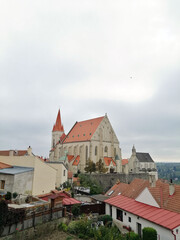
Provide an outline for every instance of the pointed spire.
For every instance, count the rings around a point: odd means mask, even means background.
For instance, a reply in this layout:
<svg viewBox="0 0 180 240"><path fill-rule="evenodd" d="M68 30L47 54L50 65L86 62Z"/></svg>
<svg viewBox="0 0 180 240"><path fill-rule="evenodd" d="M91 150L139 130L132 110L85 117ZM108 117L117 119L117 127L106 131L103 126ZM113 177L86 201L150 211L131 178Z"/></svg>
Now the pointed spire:
<svg viewBox="0 0 180 240"><path fill-rule="evenodd" d="M61 122L61 120L60 109L59 109L57 117L56 122L53 127L53 131L52 129L53 132L56 131L64 132L64 128Z"/></svg>

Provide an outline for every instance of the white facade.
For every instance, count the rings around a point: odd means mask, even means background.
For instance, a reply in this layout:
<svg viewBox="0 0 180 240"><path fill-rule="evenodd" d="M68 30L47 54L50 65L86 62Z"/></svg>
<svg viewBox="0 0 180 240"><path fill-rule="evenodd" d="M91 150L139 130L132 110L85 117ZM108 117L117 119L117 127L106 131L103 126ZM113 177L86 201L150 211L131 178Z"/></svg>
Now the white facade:
<svg viewBox="0 0 180 240"><path fill-rule="evenodd" d="M150 227L154 228L157 232L158 236L157 240L180 240L180 226L176 227L178 228L173 229L173 234L172 231L171 230L163 227L147 220L139 217L133 214L116 207L112 206L112 210L110 210L110 206L112 205L106 204L105 209L106 214L111 215L111 211L112 213L112 215L113 221L121 230L123 225L124 226L131 227L131 228L134 232L139 234L138 229L140 230L141 227L141 237L142 235L142 229L146 227ZM117 209L121 210L122 211L122 215L123 221L118 220L117 217ZM173 235L174 232L175 236ZM176 239L175 237L176 235Z"/></svg>

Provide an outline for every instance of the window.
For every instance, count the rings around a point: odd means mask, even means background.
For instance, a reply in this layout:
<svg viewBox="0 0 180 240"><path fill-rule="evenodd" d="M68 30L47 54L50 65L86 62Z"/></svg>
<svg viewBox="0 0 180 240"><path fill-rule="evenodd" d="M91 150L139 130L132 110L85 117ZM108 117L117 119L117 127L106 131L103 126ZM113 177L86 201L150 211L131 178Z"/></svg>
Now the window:
<svg viewBox="0 0 180 240"><path fill-rule="evenodd" d="M114 155L116 158L116 148L114 148Z"/></svg>
<svg viewBox="0 0 180 240"><path fill-rule="evenodd" d="M5 187L5 180L1 180L1 189L4 189Z"/></svg>
<svg viewBox="0 0 180 240"><path fill-rule="evenodd" d="M95 156L97 156L97 145L95 148Z"/></svg>
<svg viewBox="0 0 180 240"><path fill-rule="evenodd" d="M110 209L110 215L112 218L112 207L113 206L109 205Z"/></svg>
<svg viewBox="0 0 180 240"><path fill-rule="evenodd" d="M108 197L109 196L114 192L112 189L112 191L108 193Z"/></svg>
<svg viewBox="0 0 180 240"><path fill-rule="evenodd" d="M116 211L116 218L122 222L123 222L123 211L118 209Z"/></svg>
<svg viewBox="0 0 180 240"><path fill-rule="evenodd" d="M128 217L128 221L131 222L131 217Z"/></svg>
<svg viewBox="0 0 180 240"><path fill-rule="evenodd" d="M108 152L108 149L106 145L104 151L104 152Z"/></svg>
<svg viewBox="0 0 180 240"><path fill-rule="evenodd" d="M66 173L66 170L64 170L64 177Z"/></svg>
<svg viewBox="0 0 180 240"><path fill-rule="evenodd" d="M86 146L86 162L88 159L88 146Z"/></svg>

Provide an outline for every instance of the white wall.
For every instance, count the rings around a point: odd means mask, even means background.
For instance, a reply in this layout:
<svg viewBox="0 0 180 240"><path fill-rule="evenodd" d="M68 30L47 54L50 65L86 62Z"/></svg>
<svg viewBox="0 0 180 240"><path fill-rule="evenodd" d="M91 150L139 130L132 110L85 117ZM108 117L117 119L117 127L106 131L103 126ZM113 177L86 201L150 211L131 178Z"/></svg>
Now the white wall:
<svg viewBox="0 0 180 240"><path fill-rule="evenodd" d="M121 228L122 225L129 226L130 226L133 231L137 233L137 223L139 223L142 225L142 229L145 227L150 227L155 228L159 236L159 239L157 240L174 240L174 237L171 231L156 224L142 218L137 218L139 217L135 215L130 213L123 210L123 222L120 221L116 219L116 207L112 206L112 216L113 220L118 227ZM106 204L106 209L105 207L106 214L110 215L110 209L109 204ZM180 240L180 229L178 228L177 228L179 233L177 234L176 239L176 240ZM131 220L131 222L128 221L130 216ZM174 231L175 234L176 230L176 228Z"/></svg>
<svg viewBox="0 0 180 240"><path fill-rule="evenodd" d="M148 188L145 188L139 195L136 199L136 201L147 204L152 206L160 208L159 207L159 206L149 191Z"/></svg>

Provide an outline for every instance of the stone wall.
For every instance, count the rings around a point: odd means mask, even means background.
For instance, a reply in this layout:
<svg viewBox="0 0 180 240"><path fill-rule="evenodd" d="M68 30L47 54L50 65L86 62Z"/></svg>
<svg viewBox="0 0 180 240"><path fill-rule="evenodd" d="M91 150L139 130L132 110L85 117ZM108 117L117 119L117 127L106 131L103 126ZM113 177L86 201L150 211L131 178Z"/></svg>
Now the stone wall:
<svg viewBox="0 0 180 240"><path fill-rule="evenodd" d="M88 175L92 180L96 180L103 188L103 189L105 192L113 186L117 181L118 179L120 182L127 183L131 183L132 180L136 178L144 179L148 180L149 178L149 174L147 173L132 173L128 174L120 173L111 173L113 174L107 173L109 174L88 174Z"/></svg>

